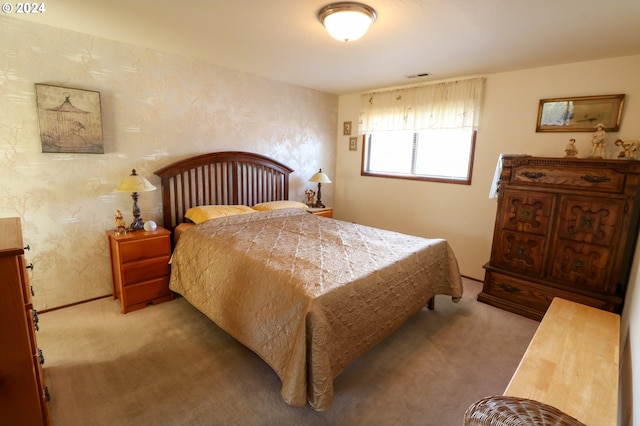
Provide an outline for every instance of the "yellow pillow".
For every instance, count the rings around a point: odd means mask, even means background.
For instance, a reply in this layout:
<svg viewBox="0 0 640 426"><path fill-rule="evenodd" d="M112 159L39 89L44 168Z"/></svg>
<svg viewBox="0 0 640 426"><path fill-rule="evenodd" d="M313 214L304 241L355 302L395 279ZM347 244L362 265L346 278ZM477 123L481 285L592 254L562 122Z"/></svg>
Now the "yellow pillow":
<svg viewBox="0 0 640 426"><path fill-rule="evenodd" d="M257 204L252 207L255 210L262 211L282 209L289 208L296 208L305 210L309 207L302 202L285 200L280 200L282 201L278 201L266 202Z"/></svg>
<svg viewBox="0 0 640 426"><path fill-rule="evenodd" d="M197 224L207 220L220 217L229 216L240 214L253 213L256 211L246 205L206 205L204 206L199 206L188 209L185 215L186 218Z"/></svg>

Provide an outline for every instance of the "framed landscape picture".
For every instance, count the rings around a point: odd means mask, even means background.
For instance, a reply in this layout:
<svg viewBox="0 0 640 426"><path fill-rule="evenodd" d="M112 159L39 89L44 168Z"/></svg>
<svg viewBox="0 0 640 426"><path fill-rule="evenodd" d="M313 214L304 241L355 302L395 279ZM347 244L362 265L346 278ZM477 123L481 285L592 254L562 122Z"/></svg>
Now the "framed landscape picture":
<svg viewBox="0 0 640 426"><path fill-rule="evenodd" d="M594 132L597 124L602 123L608 131L619 131L625 97L624 93L615 95L589 96L566 98L544 99L540 100L536 130L538 132Z"/></svg>
<svg viewBox="0 0 640 426"><path fill-rule="evenodd" d="M61 87L41 84L36 84L36 96L42 149L42 153L89 153L100 154L104 153L100 100L100 92Z"/></svg>

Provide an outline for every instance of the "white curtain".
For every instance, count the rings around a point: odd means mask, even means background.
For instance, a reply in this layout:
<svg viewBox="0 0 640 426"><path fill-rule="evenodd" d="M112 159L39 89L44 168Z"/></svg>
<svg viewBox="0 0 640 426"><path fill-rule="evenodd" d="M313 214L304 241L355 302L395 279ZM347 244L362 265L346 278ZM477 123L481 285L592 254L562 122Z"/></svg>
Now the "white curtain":
<svg viewBox="0 0 640 426"><path fill-rule="evenodd" d="M478 119L485 79L481 78L469 79L400 89L381 92L367 93L362 96L362 105L359 121L359 134L377 131L385 131L450 129L477 128Z"/></svg>

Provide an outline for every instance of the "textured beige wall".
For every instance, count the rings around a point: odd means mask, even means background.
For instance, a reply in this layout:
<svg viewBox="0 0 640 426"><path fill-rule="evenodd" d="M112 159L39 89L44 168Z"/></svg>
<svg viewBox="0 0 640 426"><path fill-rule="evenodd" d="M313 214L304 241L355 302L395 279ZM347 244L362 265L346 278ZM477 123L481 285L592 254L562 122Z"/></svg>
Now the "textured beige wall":
<svg viewBox="0 0 640 426"><path fill-rule="evenodd" d="M314 187L306 181L320 166L333 177L335 165L335 134L338 100L335 96L262 78L177 56L7 17L0 17L0 217L20 216L23 220L25 238L32 248L27 257L35 266L31 276L36 295L34 302L37 309L51 308L111 293L111 279L105 230L112 227L114 210L121 209L129 223L132 218L132 201L129 194L113 193L113 188L134 168L158 187L160 183L153 171L176 160L199 153L226 150L253 151L272 157L292 167L291 199L304 200L304 189ZM105 154L42 154L36 110L35 82L101 92ZM141 193L141 209L143 219L161 221L160 191ZM333 190L329 184L323 192L323 200L332 204Z"/></svg>
<svg viewBox="0 0 640 426"><path fill-rule="evenodd" d="M358 142L358 152L348 151L348 138L337 133L335 217L422 236L447 238L456 254L463 274L482 280L484 272L481 266L489 260L495 216L496 202L487 198L499 153L523 153L542 156L564 156L563 148L571 137L575 138L580 158L591 153L591 133L535 133L535 126L539 99L569 96L601 95L623 93L627 95L620 132L608 133L605 157L614 159L619 151L613 144L616 138L640 140L640 55L603 60L488 75L482 116L477 140L472 185L468 186L422 182L412 182L360 177L362 142ZM621 346L621 352L628 354L621 366L620 424L634 424L632 406L637 413L640 405L640 299L637 289L640 284L640 245L636 250L626 301L621 320L621 342L629 346ZM338 121L357 121L359 108L359 94L340 96Z"/></svg>
<svg viewBox="0 0 640 426"><path fill-rule="evenodd" d="M496 202L487 198L499 153L522 153L544 156L563 156L565 144L573 137L582 157L590 153L591 133L535 133L535 127L539 100L543 98L625 93L627 97L620 132L607 134L606 157L615 158L619 150L613 144L616 138L640 140L640 55L606 60L488 75L476 146L471 186L375 178L359 176L363 145L359 139L357 152L348 151L348 136L342 136L339 128L336 136L337 140L335 216L342 219L427 237L439 237L448 239L458 257L463 274L482 280L484 273L482 267L489 259L495 215ZM359 110L360 94L340 96L338 122L351 121L357 123Z"/></svg>

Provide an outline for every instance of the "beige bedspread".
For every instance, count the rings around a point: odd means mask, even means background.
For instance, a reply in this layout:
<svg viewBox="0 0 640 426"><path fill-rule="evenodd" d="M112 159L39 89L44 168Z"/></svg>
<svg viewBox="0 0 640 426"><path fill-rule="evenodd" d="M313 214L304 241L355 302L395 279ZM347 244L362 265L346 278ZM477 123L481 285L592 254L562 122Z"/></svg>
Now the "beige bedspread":
<svg viewBox="0 0 640 426"><path fill-rule="evenodd" d="M463 291L457 262L447 242L440 239L426 239L316 216L299 210L287 209L213 219L195 226L183 233L175 249L172 260L171 289L183 295L188 301L236 339L255 352L274 369L282 381L282 397L290 405L303 406L308 402L316 411L329 408L333 400L333 380L349 364L388 335L424 306L434 294L446 294L459 301Z"/></svg>

